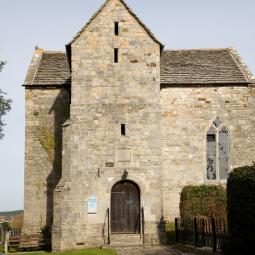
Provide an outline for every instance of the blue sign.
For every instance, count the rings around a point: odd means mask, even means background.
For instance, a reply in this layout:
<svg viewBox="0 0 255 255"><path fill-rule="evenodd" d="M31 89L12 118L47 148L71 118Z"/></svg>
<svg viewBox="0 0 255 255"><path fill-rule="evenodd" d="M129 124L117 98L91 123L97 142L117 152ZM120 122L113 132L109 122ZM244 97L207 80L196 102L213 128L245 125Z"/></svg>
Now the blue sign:
<svg viewBox="0 0 255 255"><path fill-rule="evenodd" d="M96 214L97 212L97 204L96 197L94 196L89 196L88 199L88 213L91 214Z"/></svg>

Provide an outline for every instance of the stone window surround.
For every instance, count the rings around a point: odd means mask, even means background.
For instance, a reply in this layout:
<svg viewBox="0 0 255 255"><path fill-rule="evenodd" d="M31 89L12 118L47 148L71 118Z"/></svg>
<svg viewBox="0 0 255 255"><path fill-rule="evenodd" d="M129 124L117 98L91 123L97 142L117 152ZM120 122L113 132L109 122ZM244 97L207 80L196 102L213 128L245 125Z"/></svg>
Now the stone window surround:
<svg viewBox="0 0 255 255"><path fill-rule="evenodd" d="M220 179L219 177L220 175L219 170L220 172L219 165L219 132L223 129L225 128L227 130L228 134L228 174L230 171L230 161L231 157L230 144L230 135L231 137L230 131L223 122L217 127L214 125L215 119L208 128L207 126L207 128L205 136L205 152L206 150L205 157L205 183L212 184L216 184L214 185L220 184L224 185L227 183L227 179ZM216 178L215 180L211 180L207 178L207 138L208 132L212 127L215 131L216 141ZM217 116L216 120L219 119Z"/></svg>

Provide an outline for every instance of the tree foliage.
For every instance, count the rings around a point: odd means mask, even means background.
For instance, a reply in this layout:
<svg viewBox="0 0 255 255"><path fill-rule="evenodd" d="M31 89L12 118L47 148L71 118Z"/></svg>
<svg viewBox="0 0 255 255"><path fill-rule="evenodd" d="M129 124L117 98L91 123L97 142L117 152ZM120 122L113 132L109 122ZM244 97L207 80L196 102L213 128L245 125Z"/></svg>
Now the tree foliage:
<svg viewBox="0 0 255 255"><path fill-rule="evenodd" d="M0 89L0 139L2 139L4 135L3 132L3 128L5 125L3 118L3 116L7 114L11 109L11 105L12 101L11 99L8 99L5 97L6 95L7 94ZM0 72L2 71L3 67L6 64L4 63L6 62L0 61Z"/></svg>
<svg viewBox="0 0 255 255"><path fill-rule="evenodd" d="M0 61L0 70L1 72L5 63L4 61Z"/></svg>
<svg viewBox="0 0 255 255"><path fill-rule="evenodd" d="M23 213L19 213L21 214L18 214L12 217L11 224L11 228L17 229L21 229L23 225Z"/></svg>
<svg viewBox="0 0 255 255"><path fill-rule="evenodd" d="M227 183L228 205L228 222L231 240L230 250L230 254L236 254L234 255L245 254L249 254L249 251L255 250L255 244L254 240L255 234L255 219L254 215L255 209L255 166L254 164L251 166L246 166L234 169L231 173Z"/></svg>

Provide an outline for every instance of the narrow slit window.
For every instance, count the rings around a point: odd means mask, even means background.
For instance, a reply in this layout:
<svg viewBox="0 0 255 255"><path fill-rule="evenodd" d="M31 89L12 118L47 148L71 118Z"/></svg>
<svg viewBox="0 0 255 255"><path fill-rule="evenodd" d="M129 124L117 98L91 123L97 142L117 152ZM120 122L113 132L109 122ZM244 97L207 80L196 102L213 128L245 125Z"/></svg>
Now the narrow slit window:
<svg viewBox="0 0 255 255"><path fill-rule="evenodd" d="M126 128L125 124L121 124L121 134L122 136L126 136Z"/></svg>
<svg viewBox="0 0 255 255"><path fill-rule="evenodd" d="M114 63L118 63L119 59L119 55L118 57L119 53L119 49L117 48L115 48L114 51Z"/></svg>
<svg viewBox="0 0 255 255"><path fill-rule="evenodd" d="M120 35L119 34L119 22L115 22L114 25L114 31L116 36Z"/></svg>

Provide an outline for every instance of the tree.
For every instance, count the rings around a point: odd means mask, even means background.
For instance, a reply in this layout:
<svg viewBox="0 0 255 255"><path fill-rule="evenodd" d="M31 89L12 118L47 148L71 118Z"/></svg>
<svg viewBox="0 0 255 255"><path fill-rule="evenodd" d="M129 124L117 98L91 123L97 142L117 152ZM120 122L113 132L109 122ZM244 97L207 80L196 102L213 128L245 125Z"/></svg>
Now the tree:
<svg viewBox="0 0 255 255"><path fill-rule="evenodd" d="M23 213L19 213L21 214L16 214L16 215L12 217L11 222L11 228L16 229L21 229L23 225Z"/></svg>
<svg viewBox="0 0 255 255"><path fill-rule="evenodd" d="M5 63L6 62L0 61L0 72L2 70Z"/></svg>
<svg viewBox="0 0 255 255"><path fill-rule="evenodd" d="M7 94L0 89L0 139L2 139L4 135L3 132L3 128L5 125L4 121L3 120L3 116L7 114L11 109L11 105L12 101L11 99L6 99L5 96ZM1 61L0 62L0 72L2 71L3 67L5 64L5 62Z"/></svg>

